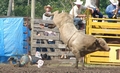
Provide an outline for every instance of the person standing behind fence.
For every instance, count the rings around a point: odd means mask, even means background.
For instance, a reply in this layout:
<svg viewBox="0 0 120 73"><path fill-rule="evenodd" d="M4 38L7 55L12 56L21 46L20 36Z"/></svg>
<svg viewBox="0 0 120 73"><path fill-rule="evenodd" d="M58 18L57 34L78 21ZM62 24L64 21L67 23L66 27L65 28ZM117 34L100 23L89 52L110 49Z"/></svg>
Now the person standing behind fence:
<svg viewBox="0 0 120 73"><path fill-rule="evenodd" d="M96 5L96 0L86 0L85 5L85 7L87 7L91 8L92 12L91 10L92 16L92 17L97 18L96 15L100 16L99 17L99 18L103 18L103 14L101 13L99 9ZM98 20L98 22L101 22L103 20Z"/></svg>
<svg viewBox="0 0 120 73"><path fill-rule="evenodd" d="M49 5L45 6L44 5L45 13L43 13L43 15L42 19L45 20L52 20L53 19L53 15L50 14L52 14L51 9L52 11L52 7ZM45 24L46 28L48 25L49 24Z"/></svg>
<svg viewBox="0 0 120 73"><path fill-rule="evenodd" d="M52 7L49 5L48 5L44 7L45 11L45 13L43 15L43 20L52 20L53 18L52 11L51 13ZM44 34L46 36L55 36L56 34L56 32L50 31L45 31ZM48 44L55 44L55 41L53 39L49 39L47 40ZM46 27L50 28L50 29L54 27L55 26L51 26L54 24L45 24ZM50 49L53 53L55 51L54 48L50 48Z"/></svg>
<svg viewBox="0 0 120 73"><path fill-rule="evenodd" d="M52 7L49 5L45 6L44 5L45 13L43 13L42 19L45 20L52 20L52 16L48 16L48 14L51 14ZM43 47L45 48L37 47L36 50L38 51L47 52L47 48ZM43 28L48 26L48 24L44 24L40 23L40 29L45 29ZM37 43L45 44L43 43L45 42L41 39L36 41L38 42ZM40 36L41 36L40 32L37 32L37 35Z"/></svg>

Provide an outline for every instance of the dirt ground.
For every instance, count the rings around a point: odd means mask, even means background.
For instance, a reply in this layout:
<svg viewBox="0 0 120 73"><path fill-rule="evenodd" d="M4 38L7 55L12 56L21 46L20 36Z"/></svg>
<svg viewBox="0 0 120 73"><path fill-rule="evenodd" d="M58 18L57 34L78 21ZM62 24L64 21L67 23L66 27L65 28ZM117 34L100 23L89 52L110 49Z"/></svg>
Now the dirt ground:
<svg viewBox="0 0 120 73"><path fill-rule="evenodd" d="M45 61L44 67L43 65L41 68L37 68L37 67L38 66L34 65L27 67L14 67L8 64L0 64L0 73L120 73L120 66L103 66L93 65L95 66L91 65L85 67L87 68L83 69L80 65L78 69L76 69L71 65L73 64L62 64L64 63L60 64L59 62L53 61Z"/></svg>

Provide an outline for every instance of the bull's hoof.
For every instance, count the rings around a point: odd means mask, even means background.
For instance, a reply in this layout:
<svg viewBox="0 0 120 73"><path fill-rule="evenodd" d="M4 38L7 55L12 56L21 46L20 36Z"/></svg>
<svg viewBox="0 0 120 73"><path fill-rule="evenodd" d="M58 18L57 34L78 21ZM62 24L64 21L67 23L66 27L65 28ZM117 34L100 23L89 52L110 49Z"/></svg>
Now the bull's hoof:
<svg viewBox="0 0 120 73"><path fill-rule="evenodd" d="M77 68L79 67L74 64L72 64L73 67L77 69L79 69Z"/></svg>
<svg viewBox="0 0 120 73"><path fill-rule="evenodd" d="M82 70L86 70L86 67L82 67Z"/></svg>

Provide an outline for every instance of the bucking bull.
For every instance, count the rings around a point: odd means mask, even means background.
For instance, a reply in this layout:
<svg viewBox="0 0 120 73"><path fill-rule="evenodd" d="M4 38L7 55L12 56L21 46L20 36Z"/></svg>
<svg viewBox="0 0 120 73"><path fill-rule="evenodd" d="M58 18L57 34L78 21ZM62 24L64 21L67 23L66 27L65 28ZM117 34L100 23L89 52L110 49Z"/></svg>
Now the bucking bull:
<svg viewBox="0 0 120 73"><path fill-rule="evenodd" d="M75 25L74 25L72 16L65 12L63 13L59 13L57 10L56 12L55 10L54 15L53 21L55 24L59 29L62 41L63 41L72 52L76 58L76 60L75 67L78 68L78 64L79 60L80 59L86 55L87 54L97 51L109 51L110 49L105 40L101 38L96 38L91 35L84 34L84 33L76 29ZM83 65L84 67L84 64Z"/></svg>

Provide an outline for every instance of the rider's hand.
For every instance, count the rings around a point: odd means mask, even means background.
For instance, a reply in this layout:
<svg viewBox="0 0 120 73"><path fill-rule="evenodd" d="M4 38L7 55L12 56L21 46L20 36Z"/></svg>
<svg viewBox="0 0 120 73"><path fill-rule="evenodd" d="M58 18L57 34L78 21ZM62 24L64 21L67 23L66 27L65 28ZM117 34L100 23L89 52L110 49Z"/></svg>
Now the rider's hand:
<svg viewBox="0 0 120 73"><path fill-rule="evenodd" d="M86 17L85 13L84 15L83 13L83 17Z"/></svg>
<svg viewBox="0 0 120 73"><path fill-rule="evenodd" d="M95 11L91 8L87 8L91 11L92 15L94 12Z"/></svg>
<svg viewBox="0 0 120 73"><path fill-rule="evenodd" d="M45 16L50 17L49 13L45 13Z"/></svg>
<svg viewBox="0 0 120 73"><path fill-rule="evenodd" d="M116 14L117 9L115 9L111 12L114 14Z"/></svg>

